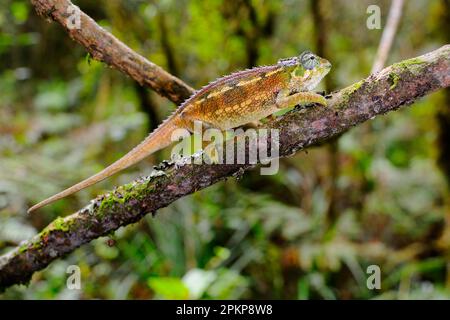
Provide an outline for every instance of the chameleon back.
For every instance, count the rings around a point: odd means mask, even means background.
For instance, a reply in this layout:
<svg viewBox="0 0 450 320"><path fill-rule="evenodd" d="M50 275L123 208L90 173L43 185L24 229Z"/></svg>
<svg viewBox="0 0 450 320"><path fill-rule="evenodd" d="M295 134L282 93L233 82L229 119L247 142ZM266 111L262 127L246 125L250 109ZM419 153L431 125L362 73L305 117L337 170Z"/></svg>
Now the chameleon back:
<svg viewBox="0 0 450 320"><path fill-rule="evenodd" d="M218 80L203 88L183 105L180 115L182 117L199 120L210 126L224 130L242 125L254 120L255 118L263 118L271 114L276 111L275 101L278 93L287 87L289 74L283 66L274 65L255 68L236 73Z"/></svg>

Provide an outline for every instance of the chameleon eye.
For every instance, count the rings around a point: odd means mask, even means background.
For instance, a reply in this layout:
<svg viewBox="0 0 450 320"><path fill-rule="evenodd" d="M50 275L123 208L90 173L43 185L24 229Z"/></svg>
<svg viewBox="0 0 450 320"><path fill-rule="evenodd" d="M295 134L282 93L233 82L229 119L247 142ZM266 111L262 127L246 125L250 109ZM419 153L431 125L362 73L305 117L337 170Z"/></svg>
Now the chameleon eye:
<svg viewBox="0 0 450 320"><path fill-rule="evenodd" d="M317 66L318 62L315 55L313 53L306 51L300 55L300 61L302 65L305 69L310 70Z"/></svg>

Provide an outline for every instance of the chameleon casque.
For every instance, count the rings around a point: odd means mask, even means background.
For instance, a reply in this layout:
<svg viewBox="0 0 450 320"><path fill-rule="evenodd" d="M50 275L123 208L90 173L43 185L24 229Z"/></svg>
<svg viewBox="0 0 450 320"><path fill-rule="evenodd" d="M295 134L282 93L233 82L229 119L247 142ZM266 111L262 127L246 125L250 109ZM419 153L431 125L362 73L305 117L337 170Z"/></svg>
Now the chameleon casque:
<svg viewBox="0 0 450 320"><path fill-rule="evenodd" d="M311 92L331 69L331 62L307 51L298 56L280 60L274 65L257 67L239 72L220 78L197 91L178 108L155 130L137 146L124 156L100 172L73 186L37 204L29 209L29 213L60 199L68 196L107 178L139 162L146 157L157 151L166 147L172 143L172 133L177 129L183 128L192 133L195 121L201 121L204 128L215 128L223 131L241 126L267 117L280 110L302 104L315 103L326 106L326 99L317 93Z"/></svg>

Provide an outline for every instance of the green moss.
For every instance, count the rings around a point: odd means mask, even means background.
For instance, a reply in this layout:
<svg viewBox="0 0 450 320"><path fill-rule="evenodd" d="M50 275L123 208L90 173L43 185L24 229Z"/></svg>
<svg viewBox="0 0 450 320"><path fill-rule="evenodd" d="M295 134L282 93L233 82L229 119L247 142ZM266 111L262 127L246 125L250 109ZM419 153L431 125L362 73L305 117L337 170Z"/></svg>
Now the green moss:
<svg viewBox="0 0 450 320"><path fill-rule="evenodd" d="M66 222L63 218L59 217L53 221L52 225L54 230L59 230L65 232L69 231L69 223Z"/></svg>
<svg viewBox="0 0 450 320"><path fill-rule="evenodd" d="M32 240L32 243L28 242L23 245L19 247L18 252L21 254L25 252L30 249L38 249L42 247L42 237L46 237L45 236L41 236L42 233L41 233L35 238L37 239Z"/></svg>
<svg viewBox="0 0 450 320"><path fill-rule="evenodd" d="M340 105L345 105L348 101L353 93L360 89L364 83L364 80L361 80L346 88L341 91L343 103L343 104Z"/></svg>
<svg viewBox="0 0 450 320"><path fill-rule="evenodd" d="M395 72L393 72L389 74L389 80L391 84L390 89L391 90L393 90L397 85L400 78Z"/></svg>
<svg viewBox="0 0 450 320"><path fill-rule="evenodd" d="M40 249L42 246L42 242L40 241L36 241L35 243L34 241L32 248L35 249Z"/></svg>
<svg viewBox="0 0 450 320"><path fill-rule="evenodd" d="M19 253L23 253L28 249L29 245L27 242L26 244L25 244L21 246L20 246L18 251Z"/></svg>
<svg viewBox="0 0 450 320"><path fill-rule="evenodd" d="M70 220L65 220L64 218L60 217L58 217L49 225L40 232L37 237L37 240L32 242L32 248L36 249L41 247L42 245L42 241L53 231L60 231L65 232L69 231L71 226L74 222Z"/></svg>
<svg viewBox="0 0 450 320"><path fill-rule="evenodd" d="M48 226L41 231L38 236L41 239L46 236L49 235L50 231L52 230L52 226L50 225Z"/></svg>
<svg viewBox="0 0 450 320"><path fill-rule="evenodd" d="M396 64L394 64L395 67L399 67L403 69L410 67L410 66L424 63L426 62L419 58L413 58L411 59L405 60L400 62Z"/></svg>
<svg viewBox="0 0 450 320"><path fill-rule="evenodd" d="M109 212L111 208L118 204L124 204L132 199L141 200L145 198L149 193L153 192L155 186L149 181L145 182L139 181L141 182L134 182L124 185L120 187L115 191L110 193L103 199L99 201L99 205L96 211L95 215L100 218Z"/></svg>
<svg viewBox="0 0 450 320"><path fill-rule="evenodd" d="M119 203L123 203L123 199L121 199L121 198L111 194L101 201L101 202L98 209L97 208L96 213L95 215L100 218L103 217L106 212L116 204Z"/></svg>
<svg viewBox="0 0 450 320"><path fill-rule="evenodd" d="M356 91L363 85L364 81L365 80L362 80L358 82L351 86L351 87L353 91L351 92L355 92Z"/></svg>
<svg viewBox="0 0 450 320"><path fill-rule="evenodd" d="M36 239L32 241L31 249L40 249L43 245L43 241L49 234L52 229L52 225L49 225L39 233Z"/></svg>
<svg viewBox="0 0 450 320"><path fill-rule="evenodd" d="M399 74L403 71L407 70L408 71L414 71L414 68L410 68L413 66L425 63L426 62L419 58L413 58L411 59L405 60L395 64L392 66L392 70L388 77L390 84L391 84L390 89L391 90L396 88L400 78Z"/></svg>
<svg viewBox="0 0 450 320"><path fill-rule="evenodd" d="M360 80L362 81L357 82L350 86L345 89L345 93L343 93L347 96L349 96L355 92L359 89L360 89L363 84L364 84L364 80Z"/></svg>
<svg viewBox="0 0 450 320"><path fill-rule="evenodd" d="M65 232L69 231L73 222L72 220L66 220L61 217L56 218L51 224L42 230L31 242L32 243L27 243L23 245L19 248L19 253L23 253L29 249L40 249L45 242L49 234L53 231L60 231Z"/></svg>

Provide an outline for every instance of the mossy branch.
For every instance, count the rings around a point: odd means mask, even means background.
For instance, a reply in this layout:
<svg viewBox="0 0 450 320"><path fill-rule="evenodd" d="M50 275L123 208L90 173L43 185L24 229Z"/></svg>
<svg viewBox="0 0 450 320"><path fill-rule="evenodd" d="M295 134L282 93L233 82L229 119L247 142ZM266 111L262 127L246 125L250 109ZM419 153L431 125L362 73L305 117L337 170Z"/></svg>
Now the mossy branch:
<svg viewBox="0 0 450 320"><path fill-rule="evenodd" d="M28 282L34 272L43 269L56 259L97 238L108 234L122 226L136 222L148 213L153 213L180 198L220 181L240 174L254 166L249 164L233 165L200 165L179 163L175 165L166 165L155 175L137 180L131 183L117 188L108 194L102 195L91 201L90 205L65 218L58 218L35 237L0 258L0 289L16 284ZM328 107L313 107L302 111L294 110L279 118L266 124L267 128L280 129L280 156L289 156L300 150L333 138L359 124L377 116L410 104L420 97L450 85L450 44L437 50L416 58L403 61L386 68L382 71L330 95Z"/></svg>
<svg viewBox="0 0 450 320"><path fill-rule="evenodd" d="M103 28L99 26L96 22L68 0L30 0L39 15L52 20L58 23L65 29L69 36L83 46L93 58L103 62L129 76L140 84L148 87L177 104L181 103L195 91L181 80L167 72L157 65L148 60L134 51Z"/></svg>

